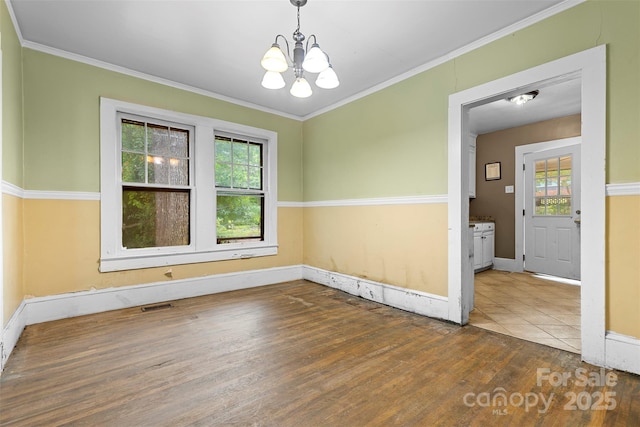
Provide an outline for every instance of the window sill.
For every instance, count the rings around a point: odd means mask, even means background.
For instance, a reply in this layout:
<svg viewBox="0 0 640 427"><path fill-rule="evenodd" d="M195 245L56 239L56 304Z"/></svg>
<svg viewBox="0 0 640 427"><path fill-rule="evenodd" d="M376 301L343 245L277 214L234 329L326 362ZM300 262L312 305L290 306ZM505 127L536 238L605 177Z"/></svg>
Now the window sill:
<svg viewBox="0 0 640 427"><path fill-rule="evenodd" d="M213 251L166 254L161 254L128 256L101 258L99 272L109 272L178 265L207 262L243 259L247 259L257 257L278 255L278 245L266 245L264 246L256 246L248 248L232 248Z"/></svg>

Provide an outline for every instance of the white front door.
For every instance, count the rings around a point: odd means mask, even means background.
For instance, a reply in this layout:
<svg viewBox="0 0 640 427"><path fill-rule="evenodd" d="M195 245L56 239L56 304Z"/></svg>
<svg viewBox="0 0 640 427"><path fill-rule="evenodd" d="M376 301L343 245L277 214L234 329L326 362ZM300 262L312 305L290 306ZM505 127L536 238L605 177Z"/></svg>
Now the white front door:
<svg viewBox="0 0 640 427"><path fill-rule="evenodd" d="M525 166L525 177L524 182L525 198L524 219L525 241L524 262L525 270L540 273L580 280L580 144L565 147L527 154L524 156Z"/></svg>

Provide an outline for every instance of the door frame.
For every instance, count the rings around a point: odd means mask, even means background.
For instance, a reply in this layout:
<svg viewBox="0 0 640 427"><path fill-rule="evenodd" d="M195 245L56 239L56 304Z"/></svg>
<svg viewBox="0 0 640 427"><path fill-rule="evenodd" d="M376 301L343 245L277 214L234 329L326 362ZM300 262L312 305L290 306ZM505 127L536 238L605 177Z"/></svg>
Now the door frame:
<svg viewBox="0 0 640 427"><path fill-rule="evenodd" d="M606 127L606 45L602 45L453 94L449 96L448 133L448 319L459 324L468 324L469 307L465 303L469 292L473 292L473 273L467 259L470 245L467 229L469 222L469 177L468 140L462 136L469 133L468 112L470 108L520 93L539 88L577 77L581 79L582 96L581 101L582 123L582 162L581 167L582 187L590 190L582 192L581 253L581 311L590 315L581 317L582 360L601 366L605 364L605 217Z"/></svg>
<svg viewBox="0 0 640 427"><path fill-rule="evenodd" d="M515 147L515 163L517 170L515 176L515 260L515 271L520 272L524 272L524 220L523 215L518 215L524 208L525 201L524 196L524 174L522 171L522 165L524 165L524 157L526 154L537 153L553 149L566 147L574 145L581 145L582 140L581 136L529 144ZM584 196L581 184L581 198ZM582 178L582 167L580 173Z"/></svg>

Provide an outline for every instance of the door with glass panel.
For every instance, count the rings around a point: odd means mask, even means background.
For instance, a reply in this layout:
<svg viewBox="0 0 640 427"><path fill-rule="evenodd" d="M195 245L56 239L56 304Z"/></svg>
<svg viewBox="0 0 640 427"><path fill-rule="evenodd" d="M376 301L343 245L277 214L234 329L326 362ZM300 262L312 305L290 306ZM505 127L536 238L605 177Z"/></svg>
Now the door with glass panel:
<svg viewBox="0 0 640 427"><path fill-rule="evenodd" d="M580 280L580 144L567 147L525 154L525 208L524 212L525 244L524 260L525 270L572 279Z"/></svg>

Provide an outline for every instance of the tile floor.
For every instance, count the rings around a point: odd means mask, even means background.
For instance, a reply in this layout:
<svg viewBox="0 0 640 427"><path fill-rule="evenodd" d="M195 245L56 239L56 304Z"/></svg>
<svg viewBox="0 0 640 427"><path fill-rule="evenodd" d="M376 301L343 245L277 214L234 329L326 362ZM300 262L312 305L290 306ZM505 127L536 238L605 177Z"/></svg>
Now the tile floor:
<svg viewBox="0 0 640 427"><path fill-rule="evenodd" d="M475 274L475 308L470 314L470 324L477 327L501 333L579 354L581 349L580 330L580 287L536 278L530 273L513 273L493 270L489 270Z"/></svg>

